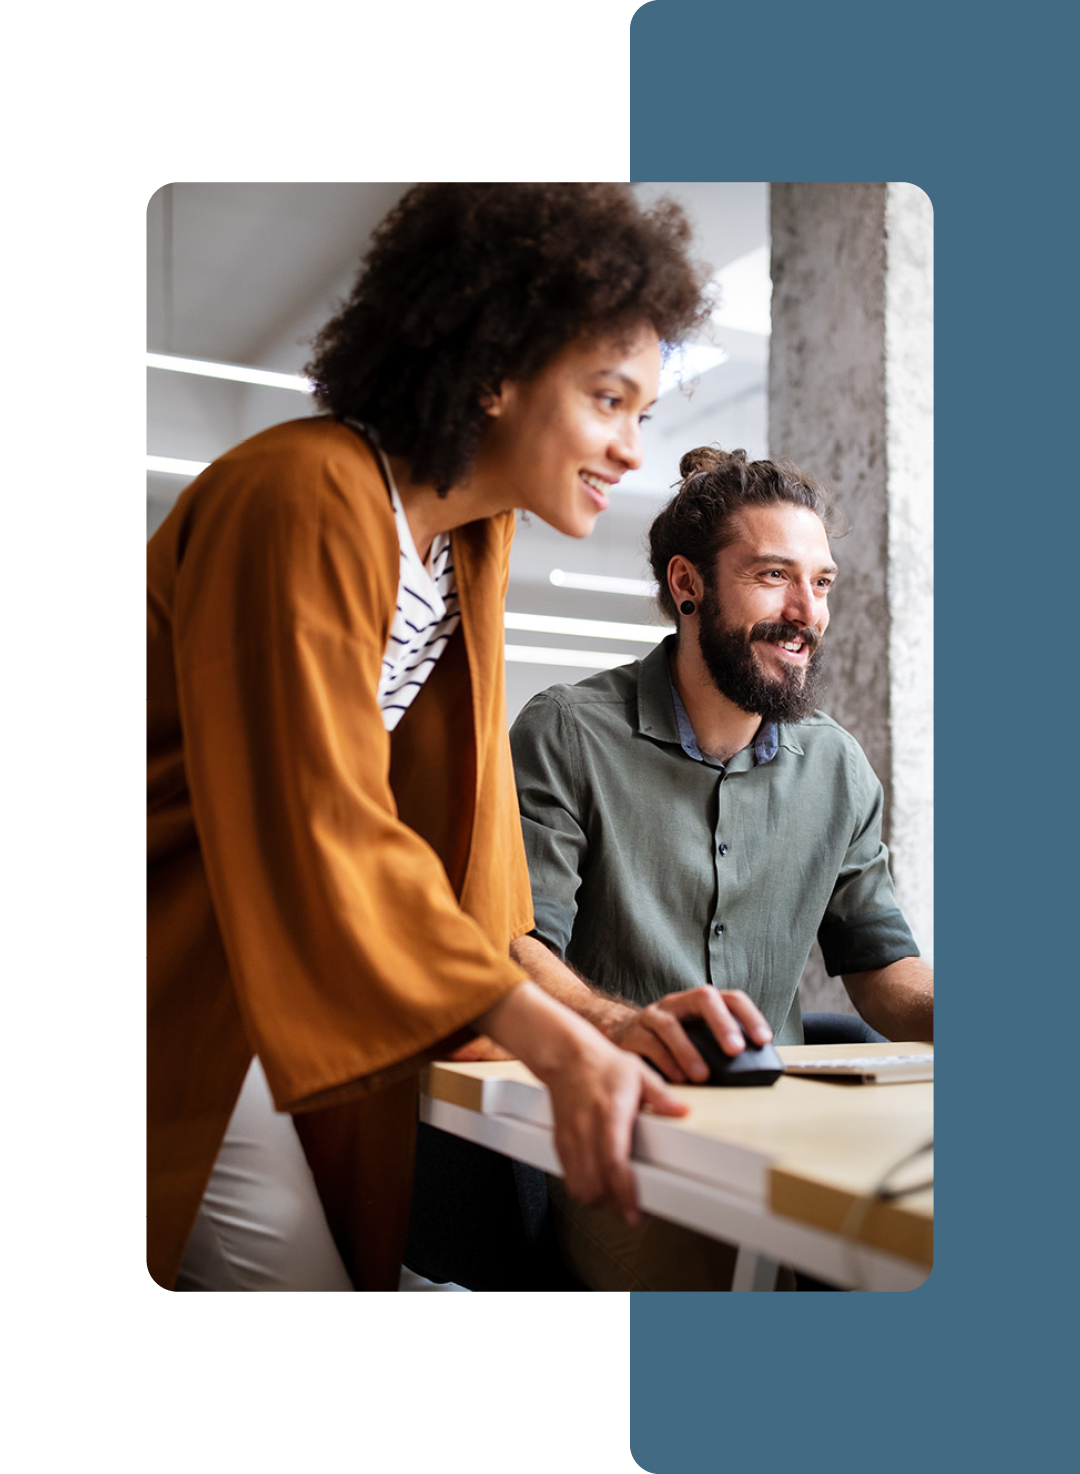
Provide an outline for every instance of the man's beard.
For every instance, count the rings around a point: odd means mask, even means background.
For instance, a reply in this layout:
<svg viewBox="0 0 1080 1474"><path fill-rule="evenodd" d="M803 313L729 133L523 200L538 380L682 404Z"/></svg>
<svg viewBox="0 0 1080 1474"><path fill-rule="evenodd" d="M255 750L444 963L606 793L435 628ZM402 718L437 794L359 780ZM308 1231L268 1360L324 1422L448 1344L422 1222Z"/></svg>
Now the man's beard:
<svg viewBox="0 0 1080 1474"><path fill-rule="evenodd" d="M762 622L754 626L748 637L725 624L719 600L712 590L706 590L700 602L699 637L701 652L713 682L719 691L743 711L759 716L765 721L798 723L815 710L822 668L821 637L816 629L785 623ZM809 646L809 660L804 667L793 667L776 677L766 674L759 663L754 650L755 641L779 642L798 640Z"/></svg>

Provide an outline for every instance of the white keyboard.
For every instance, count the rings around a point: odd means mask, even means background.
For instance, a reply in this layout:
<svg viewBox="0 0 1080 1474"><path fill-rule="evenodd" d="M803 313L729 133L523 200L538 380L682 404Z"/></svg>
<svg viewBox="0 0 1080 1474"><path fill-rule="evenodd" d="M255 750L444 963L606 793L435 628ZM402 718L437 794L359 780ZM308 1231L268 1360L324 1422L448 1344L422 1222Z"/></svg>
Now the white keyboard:
<svg viewBox="0 0 1080 1474"><path fill-rule="evenodd" d="M857 1079L882 1083L933 1079L933 1052L907 1054L852 1056L828 1059L811 1059L785 1063L785 1073L830 1078Z"/></svg>

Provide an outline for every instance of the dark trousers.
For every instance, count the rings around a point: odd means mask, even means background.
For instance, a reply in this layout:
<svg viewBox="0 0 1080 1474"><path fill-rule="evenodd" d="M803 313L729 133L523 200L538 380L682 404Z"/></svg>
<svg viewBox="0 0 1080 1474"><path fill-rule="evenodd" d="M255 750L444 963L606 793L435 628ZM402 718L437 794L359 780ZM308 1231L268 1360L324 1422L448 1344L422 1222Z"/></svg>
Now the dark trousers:
<svg viewBox="0 0 1080 1474"><path fill-rule="evenodd" d="M418 1133L413 1199L405 1258L406 1267L437 1283L453 1282L471 1290L579 1290L583 1288L563 1266L554 1236L544 1172L422 1123Z"/></svg>

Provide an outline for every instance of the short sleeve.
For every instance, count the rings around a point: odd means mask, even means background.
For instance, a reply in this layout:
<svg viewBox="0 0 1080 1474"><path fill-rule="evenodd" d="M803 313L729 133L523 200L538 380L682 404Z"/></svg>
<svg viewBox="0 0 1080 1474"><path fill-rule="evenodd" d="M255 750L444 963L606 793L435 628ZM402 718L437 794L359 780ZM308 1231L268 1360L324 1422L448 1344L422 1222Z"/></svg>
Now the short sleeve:
<svg viewBox="0 0 1080 1474"><path fill-rule="evenodd" d="M547 691L531 699L511 728L511 743L523 836L531 886L536 935L561 956L566 957L578 905L576 900L588 847L578 796L581 791L577 733L570 713L556 694Z"/></svg>
<svg viewBox="0 0 1080 1474"><path fill-rule="evenodd" d="M876 970L902 958L920 954L896 899L887 848L882 839L883 789L860 751L858 764L854 766L849 780L857 792L856 819L844 860L817 935L829 976Z"/></svg>

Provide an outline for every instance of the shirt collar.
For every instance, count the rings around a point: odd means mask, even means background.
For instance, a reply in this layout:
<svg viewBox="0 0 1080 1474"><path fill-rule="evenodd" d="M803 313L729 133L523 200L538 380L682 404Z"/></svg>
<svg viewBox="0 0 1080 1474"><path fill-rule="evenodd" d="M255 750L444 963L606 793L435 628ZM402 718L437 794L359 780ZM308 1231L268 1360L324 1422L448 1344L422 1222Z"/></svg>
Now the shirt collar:
<svg viewBox="0 0 1080 1474"><path fill-rule="evenodd" d="M675 637L670 634L647 656L639 663L638 688L638 728L644 734L678 746L694 761L706 761L698 746L692 725L671 676L670 655L674 653ZM801 747L786 729L782 730L775 721L761 723L752 745L757 765L767 764L775 758L781 743L800 753Z"/></svg>

